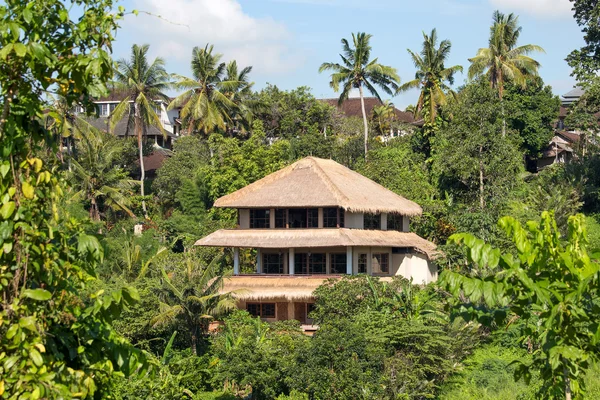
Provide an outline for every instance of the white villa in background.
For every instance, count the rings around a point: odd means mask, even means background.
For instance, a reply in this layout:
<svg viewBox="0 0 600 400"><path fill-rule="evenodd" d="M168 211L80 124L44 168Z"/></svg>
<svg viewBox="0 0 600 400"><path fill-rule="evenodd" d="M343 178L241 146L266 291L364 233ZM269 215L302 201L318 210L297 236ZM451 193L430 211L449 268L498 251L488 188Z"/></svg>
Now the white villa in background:
<svg viewBox="0 0 600 400"><path fill-rule="evenodd" d="M240 307L267 320L297 319L304 324L311 325L308 315L314 301L312 291L329 278L345 275L364 274L390 279L394 276L403 276L417 283L428 283L437 280L437 267L432 261L437 251L434 244L409 231L410 218L422 214L421 207L357 173L331 160L307 157L235 192L220 198L214 203L215 207L238 209L238 228L219 230L197 241L195 245L228 248L233 248L234 276L226 280L224 292L240 289L246 289L236 294ZM257 257L253 274L243 275L240 270L240 248L255 249Z"/></svg>
<svg viewBox="0 0 600 400"><path fill-rule="evenodd" d="M171 149L173 139L180 136L181 126L179 119L179 109L167 110L169 104L162 100L155 100L155 110L167 135L165 136L160 130L155 127L149 127L143 135L154 142L155 147ZM110 131L109 126L109 116L124 98L117 92L112 92L107 96L94 101L97 106L97 118L92 118L88 121L97 128L104 131ZM128 132L127 121L128 117L127 113L124 118L118 122L111 132L117 136L122 137L127 135L132 136L136 135L130 128ZM85 110L80 106L76 106L74 112L83 114ZM133 105L133 101L129 102Z"/></svg>

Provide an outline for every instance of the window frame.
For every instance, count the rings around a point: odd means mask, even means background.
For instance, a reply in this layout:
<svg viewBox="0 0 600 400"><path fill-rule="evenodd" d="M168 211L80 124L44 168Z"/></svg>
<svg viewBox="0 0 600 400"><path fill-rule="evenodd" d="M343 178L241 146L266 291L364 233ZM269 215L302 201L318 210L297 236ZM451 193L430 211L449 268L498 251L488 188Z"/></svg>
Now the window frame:
<svg viewBox="0 0 600 400"><path fill-rule="evenodd" d="M344 210L338 207L324 207L323 210L323 228L344 228Z"/></svg>
<svg viewBox="0 0 600 400"><path fill-rule="evenodd" d="M357 262L357 273L360 274L367 274L368 272L368 254L364 253L362 253L358 255ZM364 264L364 271L361 271L361 264Z"/></svg>
<svg viewBox="0 0 600 400"><path fill-rule="evenodd" d="M255 317L264 318L270 318L275 319L277 314L276 303L271 303L251 302L247 302L246 305L246 311L251 315ZM272 306L273 310L273 314L267 314L265 309ZM257 312L255 314L248 309L251 307L256 307Z"/></svg>
<svg viewBox="0 0 600 400"><path fill-rule="evenodd" d="M368 230L381 230L382 226L381 221L381 213L376 214L370 213L364 213L363 216L363 229Z"/></svg>
<svg viewBox="0 0 600 400"><path fill-rule="evenodd" d="M347 254L345 253L330 253L330 273L333 274L347 274ZM341 272L335 272L334 269L335 271L334 265L341 266ZM343 256L343 263L340 263L338 259L334 261L335 258Z"/></svg>
<svg viewBox="0 0 600 400"><path fill-rule="evenodd" d="M403 221L404 217L401 214L391 213L387 215L387 230L393 230L402 232L403 230Z"/></svg>
<svg viewBox="0 0 600 400"><path fill-rule="evenodd" d="M249 209L249 225L250 229L266 229L270 228L270 209ZM265 215L261 217L254 214L262 211ZM257 223L261 222L261 224Z"/></svg>
<svg viewBox="0 0 600 400"><path fill-rule="evenodd" d="M390 255L386 251L381 253L372 253L371 257L372 273L375 274L380 274L385 275L390 273ZM379 271L375 271L375 267L376 265Z"/></svg>
<svg viewBox="0 0 600 400"><path fill-rule="evenodd" d="M284 255L281 253L262 253L262 269L263 273L268 274L278 274L280 275L284 273ZM274 266L278 265L278 272L268 272L269 266ZM276 262L272 262L272 260L267 259L272 258L277 257L280 259Z"/></svg>

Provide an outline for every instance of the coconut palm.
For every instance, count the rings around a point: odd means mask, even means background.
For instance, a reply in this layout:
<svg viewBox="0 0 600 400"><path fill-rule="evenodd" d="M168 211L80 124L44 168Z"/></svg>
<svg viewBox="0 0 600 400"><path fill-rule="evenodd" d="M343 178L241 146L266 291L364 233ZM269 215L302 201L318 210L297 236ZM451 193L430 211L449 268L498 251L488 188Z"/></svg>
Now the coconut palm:
<svg viewBox="0 0 600 400"><path fill-rule="evenodd" d="M170 103L169 109L181 107L180 116L190 132L199 131L207 135L218 129L226 131L228 125L234 126L232 115L236 115L240 108L236 101L236 96L251 85L246 79L252 67L246 67L238 74L236 65L230 64L229 72L227 65L221 61L222 54L213 54L213 46L208 44L204 48L194 47L191 62L192 78L179 75L175 75L176 80L175 87L185 91Z"/></svg>
<svg viewBox="0 0 600 400"><path fill-rule="evenodd" d="M424 40L420 54L414 52L409 49L407 50L410 55L417 70L415 74L415 79L405 83L398 90L399 92L415 88L420 89L421 93L413 111L415 116L423 114L425 121L429 126L434 127L439 108L447 103L447 94L456 95L447 84L452 85L454 81L454 74L463 71L462 66L458 65L446 68L445 63L449 56L451 48L451 42L448 40L443 40L438 44L438 39L436 29L432 29L430 36L423 32L423 36Z"/></svg>
<svg viewBox="0 0 600 400"><path fill-rule="evenodd" d="M150 65L147 58L149 44L139 46L133 44L130 59L122 59L118 61L115 73L115 89L124 97L111 114L110 119L110 130L114 129L114 126L126 116L128 117L127 132L133 130L138 142L140 173L140 193L142 197L142 206L145 218L148 218L144 195L144 186L145 174L143 156L143 139L149 127L153 126L159 129L166 137L166 132L163 127L159 116L156 111L156 102L161 100L168 103L169 97L164 93L170 86L170 78L165 69L165 61L158 56Z"/></svg>
<svg viewBox="0 0 600 400"><path fill-rule="evenodd" d="M370 60L371 52L370 40L372 35L364 33L352 33L352 47L346 38L341 40L342 46L341 63L324 63L319 67L319 72L332 71L330 85L336 93L340 90L340 83L342 87L338 103L341 105L348 97L352 89L359 89L364 127L364 141L365 159L367 158L368 144L368 123L365 109L363 88L367 89L370 93L382 101L375 87L377 86L387 94L393 96L400 82L396 69L380 64L377 58Z"/></svg>
<svg viewBox="0 0 600 400"><path fill-rule="evenodd" d="M247 66L240 71L236 61L232 60L227 64L225 81L232 82L238 82L238 85L234 85L223 93L237 106L231 111L230 116L232 123L228 130L232 134L239 132L247 132L250 128L253 116L259 105L257 101L251 98L252 92L252 87L254 83L249 81L249 75L252 70L252 66Z"/></svg>
<svg viewBox="0 0 600 400"><path fill-rule="evenodd" d="M201 267L188 255L183 271L174 272L174 276L170 276L163 268L162 273L163 290L159 295L161 302L157 315L150 320L152 326L168 325L180 322L184 324L190 333L191 346L193 353L197 356L197 346L200 335L208 332L209 323L236 308L236 303L231 293L223 294L219 293L223 286L223 276L218 275L216 259L205 267Z"/></svg>
<svg viewBox="0 0 600 400"><path fill-rule="evenodd" d="M395 112L393 103L387 101L383 104L378 106L373 107L371 118L373 124L376 131L381 135L385 135L390 133L391 128L391 124L395 117Z"/></svg>
<svg viewBox="0 0 600 400"><path fill-rule="evenodd" d="M538 74L539 63L527 55L534 52L545 52L540 46L529 44L516 47L522 28L518 24L518 18L513 13L506 15L495 10L493 17L493 23L490 29L489 47L485 48L480 48L475 57L468 59L471 63L468 73L469 79L486 74L491 86L498 91L499 99L503 98L504 85L507 80L524 87L527 79Z"/></svg>
<svg viewBox="0 0 600 400"><path fill-rule="evenodd" d="M70 181L76 191L72 196L72 200L89 202L89 215L91 220L100 221L103 209L109 208L115 211L123 211L133 217L135 217L129 208L133 188L137 182L128 178L127 173L117 166L120 160L122 142L113 136L100 131L88 125L88 130L80 131L77 156L71 160L72 169L70 173Z"/></svg>

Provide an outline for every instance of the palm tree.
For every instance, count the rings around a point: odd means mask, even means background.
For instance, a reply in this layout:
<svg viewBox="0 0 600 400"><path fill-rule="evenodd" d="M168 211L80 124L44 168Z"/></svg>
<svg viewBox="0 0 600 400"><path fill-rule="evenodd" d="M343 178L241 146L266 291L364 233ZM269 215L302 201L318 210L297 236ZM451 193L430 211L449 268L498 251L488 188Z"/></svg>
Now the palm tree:
<svg viewBox="0 0 600 400"><path fill-rule="evenodd" d="M126 172L118 166L122 142L111 135L101 132L90 126L86 131L82 131L78 145L78 157L71 160L72 170L70 174L70 179L76 191L72 196L72 200L82 201L89 201L90 205L89 212L90 219L98 222L101 218L101 212L102 206L118 211L124 211L132 217L135 217L129 208L133 186L138 182L129 179Z"/></svg>
<svg viewBox="0 0 600 400"><path fill-rule="evenodd" d="M418 54L408 49L410 55L417 70L415 74L415 79L406 83L399 88L398 91L403 91L414 88L420 89L421 91L418 101L413 111L415 116L422 113L425 118L425 123L433 128L434 127L439 108L447 103L447 99L446 94L449 93L455 96L455 94L447 84L453 85L454 79L454 74L463 71L462 66L458 65L446 68L445 63L450 53L452 43L448 40L442 40L438 46L438 39L436 29L432 29L430 36L423 32L423 43L421 53Z"/></svg>
<svg viewBox="0 0 600 400"><path fill-rule="evenodd" d="M390 133L391 128L391 124L395 117L394 105L391 102L387 101L385 103L379 106L374 106L372 112L371 119L376 130L380 135L385 135Z"/></svg>
<svg viewBox="0 0 600 400"><path fill-rule="evenodd" d="M115 73L115 89L124 96L123 100L119 103L110 116L110 130L114 129L115 125L127 114L128 118L127 129L133 128L138 141L140 172L140 193L142 197L142 206L145 218L148 218L144 195L144 187L145 173L143 157L143 137L150 126L154 126L166 134L156 110L156 102L160 100L168 102L168 97L164 92L170 87L170 78L165 69L165 61L158 56L150 65L146 57L150 46L146 44L141 46L133 45L130 60L122 59L118 61Z"/></svg>
<svg viewBox="0 0 600 400"><path fill-rule="evenodd" d="M172 324L178 321L184 323L190 333L192 352L197 356L197 346L200 334L207 334L210 321L217 319L236 307L236 303L231 293L223 294L219 293L223 286L223 276L217 274L217 264L216 259L202 269L189 255L186 259L185 268L182 275L169 276L163 268L162 275L163 290L160 296L161 300L159 310L156 316L152 318L150 322L153 327L163 325Z"/></svg>
<svg viewBox="0 0 600 400"><path fill-rule="evenodd" d="M493 15L493 23L490 29L489 47L479 49L475 57L468 59L471 63L468 73L469 79L486 74L492 88L496 89L501 100L503 96L504 85L506 81L512 81L524 87L528 78L538 75L539 62L527 55L533 52L545 52L540 46L529 44L517 47L517 42L523 27L518 26L518 17L512 13L505 15L496 10Z"/></svg>
<svg viewBox="0 0 600 400"><path fill-rule="evenodd" d="M230 66L229 75L227 65L221 61L222 54L213 54L213 46L208 44L204 48L194 47L192 54L191 68L193 77L189 78L181 75L174 75L177 80L175 88L186 91L170 102L169 109L181 107L180 115L190 132L196 130L208 135L217 129L226 130L228 124L233 125L232 115L239 111L239 107L232 93L238 93L251 85L247 81L247 77L252 67L245 67L239 75L237 71L237 64Z"/></svg>
<svg viewBox="0 0 600 400"><path fill-rule="evenodd" d="M334 91L338 92L341 84L343 85L338 104L342 104L347 99L352 89L359 89L364 127L364 141L365 159L367 158L368 144L368 125L364 102L363 86L372 94L382 101L375 87L377 86L390 96L394 96L394 91L397 90L400 79L395 68L379 64L377 58L370 60L371 51L370 40L372 35L364 33L352 34L353 48L346 39L341 39L342 51L340 55L343 64L335 63L323 63L319 69L319 73L328 70L333 71L330 84Z"/></svg>
<svg viewBox="0 0 600 400"><path fill-rule="evenodd" d="M238 85L234 85L223 93L237 106L232 111L230 115L232 123L228 130L232 134L239 132L247 132L250 128L253 116L259 105L256 100L251 99L253 82L249 82L249 75L252 70L252 66L246 66L240 72L236 61L232 60L227 64L225 81L232 82L238 82Z"/></svg>

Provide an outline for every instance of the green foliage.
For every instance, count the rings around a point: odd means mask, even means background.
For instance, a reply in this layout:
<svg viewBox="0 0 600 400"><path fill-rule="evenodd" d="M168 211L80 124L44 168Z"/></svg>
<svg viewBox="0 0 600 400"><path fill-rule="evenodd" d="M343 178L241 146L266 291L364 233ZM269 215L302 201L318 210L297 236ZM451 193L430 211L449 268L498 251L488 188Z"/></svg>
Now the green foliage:
<svg viewBox="0 0 600 400"><path fill-rule="evenodd" d="M449 112L453 117L452 123L440 130L432 146L432 171L441 191L445 191L466 202L471 202L478 198L479 207L483 210L490 201L497 202L519 183L516 179L523 170L523 157L519 150L520 142L518 136L512 133L501 135L503 127L500 102L494 93L484 81L480 80L467 85L460 91L458 101L449 106Z"/></svg>
<svg viewBox="0 0 600 400"><path fill-rule="evenodd" d="M577 23L583 29L585 45L581 48L572 51L566 59L573 71L572 75L574 75L579 83L584 84L596 80L597 76L598 64L600 48L600 25L599 21L600 11L600 5L595 0L571 0L573 4L574 17Z"/></svg>
<svg viewBox="0 0 600 400"><path fill-rule="evenodd" d="M552 139L554 124L558 117L560 102L559 98L553 94L551 86L545 86L540 77L528 78L526 88L511 83L506 85L504 95L504 102L507 124L508 128L517 132L521 138L525 154L536 158Z"/></svg>
<svg viewBox="0 0 600 400"><path fill-rule="evenodd" d="M104 396L110 379L116 375L143 374L147 366L145 355L134 349L110 326L121 310L138 300L137 292L132 287L83 297L82 292L95 273L95 265L103 258L98 238L86 234L83 223L57 210L65 187L51 159L44 163L37 155L45 143L52 148L51 135L41 123L44 106L41 96L47 89L58 92L69 106L78 101L89 107L89 97L103 95L112 72L112 64L108 52L122 10L116 13L109 12L113 1L90 0L78 2L77 11L71 11L70 5L56 0L31 2L7 1L0 6L0 59L0 95L2 99L0 126L0 198L1 202L0 241L0 378L0 395L7 398L100 398Z"/></svg>
<svg viewBox="0 0 600 400"><path fill-rule="evenodd" d="M598 264L590 259L586 251L587 239L582 215L570 216L567 240L563 242L552 213L544 212L540 222L529 222L525 228L512 217L503 217L498 224L514 242L517 258L510 254L505 254L469 234L454 235L452 240L465 245L473 267L488 272L482 277L472 277L445 270L440 277L442 286L447 288L455 298L469 301L458 310L468 318L477 318L489 324L492 318L499 322L510 316L521 319L523 326L520 337L521 343L528 343L533 350L531 363L518 362L514 376L529 382L534 371L539 371L543 384L541 390L544 396L555 398L573 395L577 398L584 394L584 382L581 378L589 368L591 362L597 360L598 328L598 305L593 301L598 291ZM480 306L489 307L489 312Z"/></svg>
<svg viewBox="0 0 600 400"><path fill-rule="evenodd" d="M463 361L463 368L444 385L439 400L534 400L539 398L536 392L541 384L536 373L533 377L529 385L522 381L515 382L513 376L515 368L511 363L516 360L530 362L531 358L525 350L496 346L486 346L474 351L474 353Z"/></svg>
<svg viewBox="0 0 600 400"><path fill-rule="evenodd" d="M423 155L412 151L410 138L403 137L392 140L389 145L369 152L369 159L367 163L359 163L357 167L358 172L380 184L390 190L420 204L424 203L435 197L437 190L430 182L429 170Z"/></svg>

